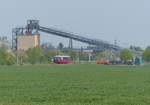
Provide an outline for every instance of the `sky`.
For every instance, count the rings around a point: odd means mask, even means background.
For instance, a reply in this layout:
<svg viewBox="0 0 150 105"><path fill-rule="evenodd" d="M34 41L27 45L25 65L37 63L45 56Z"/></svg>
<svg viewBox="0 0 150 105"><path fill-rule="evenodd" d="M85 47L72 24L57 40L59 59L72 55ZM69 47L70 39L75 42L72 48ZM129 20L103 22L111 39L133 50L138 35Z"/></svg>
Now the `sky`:
<svg viewBox="0 0 150 105"><path fill-rule="evenodd" d="M12 28L26 25L26 21L29 19L33 19L40 20L40 24L41 26L58 28L59 29L80 34L85 37L87 37L95 39L99 39L107 41L114 44L114 40L117 40L118 44L123 47L127 47L131 45L140 46L144 48L150 44L150 12L149 14L150 8L150 0L0 0L0 36L7 36L11 41L12 35ZM48 42L58 46L59 41L63 43L67 46L70 40L52 35L49 35L41 32L41 43ZM78 42L74 42L74 46L79 46L82 44Z"/></svg>

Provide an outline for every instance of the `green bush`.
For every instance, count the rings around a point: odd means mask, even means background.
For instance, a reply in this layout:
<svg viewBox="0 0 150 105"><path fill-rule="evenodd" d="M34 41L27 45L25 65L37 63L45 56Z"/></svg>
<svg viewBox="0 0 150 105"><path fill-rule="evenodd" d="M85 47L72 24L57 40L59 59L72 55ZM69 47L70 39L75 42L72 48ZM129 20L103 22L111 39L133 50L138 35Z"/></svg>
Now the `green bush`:
<svg viewBox="0 0 150 105"><path fill-rule="evenodd" d="M16 59L14 55L12 54L14 53L9 52L6 50L0 50L0 65L12 65L16 63Z"/></svg>
<svg viewBox="0 0 150 105"><path fill-rule="evenodd" d="M150 49L146 49L143 54L143 60L147 62L150 62Z"/></svg>
<svg viewBox="0 0 150 105"><path fill-rule="evenodd" d="M41 58L43 55L43 49L42 48L38 46L38 47L31 48L26 51L27 58L28 62L32 64L32 65L38 62L40 62Z"/></svg>
<svg viewBox="0 0 150 105"><path fill-rule="evenodd" d="M52 62L53 57L57 55L58 51L49 51L44 54L46 56L44 56L47 62L50 63Z"/></svg>
<svg viewBox="0 0 150 105"><path fill-rule="evenodd" d="M133 60L133 56L131 52L127 49L123 49L120 54L120 59L124 61L131 60Z"/></svg>

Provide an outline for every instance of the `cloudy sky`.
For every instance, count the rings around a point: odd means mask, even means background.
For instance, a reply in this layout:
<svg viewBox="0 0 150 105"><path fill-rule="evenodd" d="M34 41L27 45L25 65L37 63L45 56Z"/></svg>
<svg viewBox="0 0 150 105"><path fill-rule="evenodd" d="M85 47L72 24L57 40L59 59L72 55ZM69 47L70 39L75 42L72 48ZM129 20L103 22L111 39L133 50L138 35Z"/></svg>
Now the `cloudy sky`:
<svg viewBox="0 0 150 105"><path fill-rule="evenodd" d="M10 40L12 36L11 33L12 28L17 26L21 26L26 24L27 19L36 19L40 20L40 25L48 27L54 27L59 29L68 31L80 34L86 37L101 39L113 43L117 39L120 46L126 47L130 45L135 45L145 47L150 44L150 5L150 0L0 0L0 36L7 35ZM57 37L53 35L48 35L44 33L41 33L42 42L49 42L55 45L57 45L60 41L67 45L68 43L68 39ZM80 44L76 42L75 46L79 46Z"/></svg>

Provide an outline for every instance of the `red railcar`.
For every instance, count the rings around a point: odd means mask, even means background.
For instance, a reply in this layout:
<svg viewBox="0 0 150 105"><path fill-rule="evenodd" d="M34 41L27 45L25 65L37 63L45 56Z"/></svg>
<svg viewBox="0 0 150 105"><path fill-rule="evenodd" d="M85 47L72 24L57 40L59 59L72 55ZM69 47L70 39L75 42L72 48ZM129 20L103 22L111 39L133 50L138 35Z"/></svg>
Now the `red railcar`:
<svg viewBox="0 0 150 105"><path fill-rule="evenodd" d="M54 56L54 60L53 58L54 62L54 63L61 64L67 64L72 62L71 58L69 57L71 56Z"/></svg>

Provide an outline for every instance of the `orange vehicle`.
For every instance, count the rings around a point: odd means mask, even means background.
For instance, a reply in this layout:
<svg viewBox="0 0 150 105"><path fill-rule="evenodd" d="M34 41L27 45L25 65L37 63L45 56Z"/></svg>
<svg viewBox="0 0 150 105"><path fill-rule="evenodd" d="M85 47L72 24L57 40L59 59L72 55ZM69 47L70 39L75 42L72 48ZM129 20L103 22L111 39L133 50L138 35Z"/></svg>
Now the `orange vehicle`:
<svg viewBox="0 0 150 105"><path fill-rule="evenodd" d="M96 63L99 64L109 64L110 61L108 60L97 60Z"/></svg>

